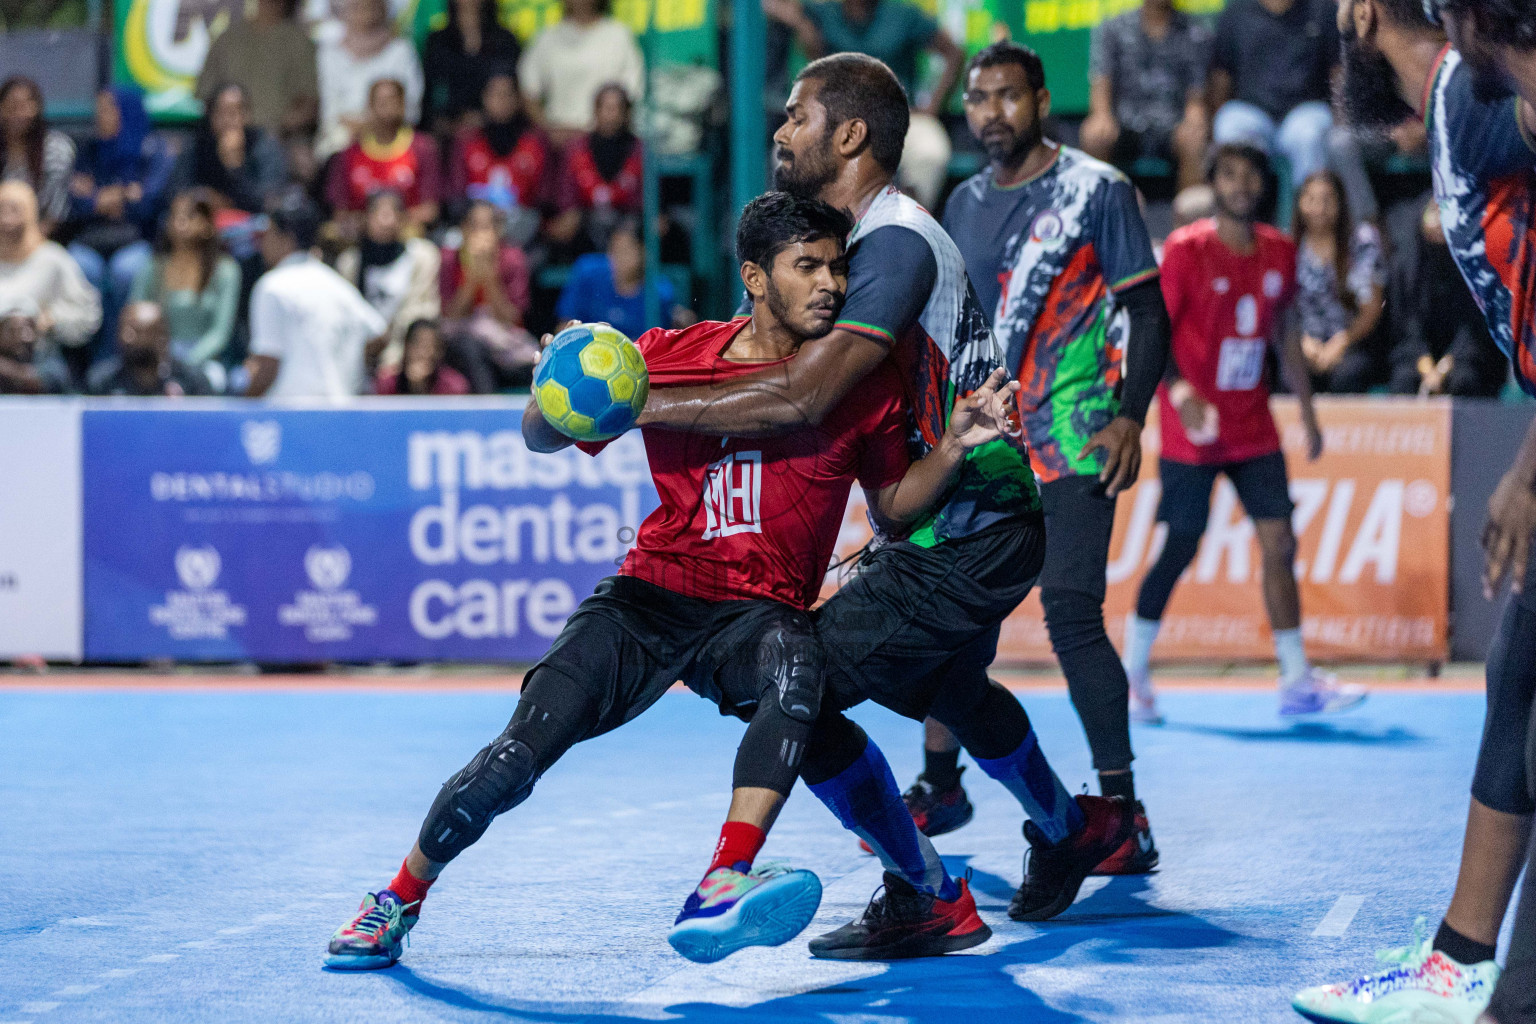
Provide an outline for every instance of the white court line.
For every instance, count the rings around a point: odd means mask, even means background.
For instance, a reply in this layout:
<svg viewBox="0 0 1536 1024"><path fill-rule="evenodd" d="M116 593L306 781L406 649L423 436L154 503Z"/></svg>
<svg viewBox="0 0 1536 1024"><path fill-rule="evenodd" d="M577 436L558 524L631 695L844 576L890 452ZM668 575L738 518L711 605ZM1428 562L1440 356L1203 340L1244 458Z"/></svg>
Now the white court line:
<svg viewBox="0 0 1536 1024"><path fill-rule="evenodd" d="M102 986L98 984L73 984L62 988L53 992L52 995L57 996L71 997L85 995L100 989Z"/></svg>
<svg viewBox="0 0 1536 1024"><path fill-rule="evenodd" d="M37 1014L46 1013L59 1006L61 1004L56 1001L48 1002L44 1001L42 1002L29 1002L21 1004L20 1010L25 1013Z"/></svg>
<svg viewBox="0 0 1536 1024"><path fill-rule="evenodd" d="M1342 895L1319 923L1312 933L1312 937L1338 937L1344 935L1365 901L1365 897L1357 895Z"/></svg>
<svg viewBox="0 0 1536 1024"><path fill-rule="evenodd" d="M163 963L172 961L179 958L179 954L165 953L147 956L142 958L141 962L148 963Z"/></svg>
<svg viewBox="0 0 1536 1024"><path fill-rule="evenodd" d="M116 968L101 973L98 977L113 979L128 977L141 972L142 968Z"/></svg>

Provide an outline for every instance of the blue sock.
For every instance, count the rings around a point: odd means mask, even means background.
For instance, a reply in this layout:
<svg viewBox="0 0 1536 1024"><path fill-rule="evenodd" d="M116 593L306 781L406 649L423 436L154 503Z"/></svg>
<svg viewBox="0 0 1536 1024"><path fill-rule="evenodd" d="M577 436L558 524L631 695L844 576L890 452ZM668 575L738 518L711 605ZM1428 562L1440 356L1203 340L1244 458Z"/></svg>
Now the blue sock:
<svg viewBox="0 0 1536 1024"><path fill-rule="evenodd" d="M892 772L882 752L871 740L856 761L838 776L808 788L834 813L843 826L866 841L888 871L903 878L915 887L947 901L957 898L959 887L945 869L930 841L917 830L903 801Z"/></svg>
<svg viewBox="0 0 1536 1024"><path fill-rule="evenodd" d="M1053 845L1082 828L1084 819L1078 804L1067 792L1040 749L1034 729L1030 729L1020 746L1012 753L1001 758L991 760L973 757L977 765L990 777L999 782L1017 798L1029 817Z"/></svg>

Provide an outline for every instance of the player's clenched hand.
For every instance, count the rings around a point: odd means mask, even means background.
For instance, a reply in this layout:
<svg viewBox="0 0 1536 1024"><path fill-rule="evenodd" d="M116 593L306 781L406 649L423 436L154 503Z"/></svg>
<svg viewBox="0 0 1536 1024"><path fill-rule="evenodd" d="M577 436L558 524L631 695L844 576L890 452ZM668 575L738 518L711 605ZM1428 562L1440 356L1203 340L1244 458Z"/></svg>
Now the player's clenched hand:
<svg viewBox="0 0 1536 1024"><path fill-rule="evenodd" d="M969 450L1012 433L1014 429L1009 412L1019 388L1018 381L1007 381L1007 371L998 367L977 390L956 400L947 431L950 437L964 449Z"/></svg>
<svg viewBox="0 0 1536 1024"><path fill-rule="evenodd" d="M1519 591L1524 581L1530 552L1532 535L1536 530L1536 492L1521 474L1510 472L1503 477L1489 502L1489 520L1483 532L1482 541L1485 557L1484 586L1485 597L1492 600L1507 573L1514 591Z"/></svg>
<svg viewBox="0 0 1536 1024"><path fill-rule="evenodd" d="M1135 485L1138 478L1141 460L1141 426L1128 417L1119 416L1091 437L1083 451L1084 456L1100 448L1105 451L1105 465L1099 476L1108 496L1113 497Z"/></svg>

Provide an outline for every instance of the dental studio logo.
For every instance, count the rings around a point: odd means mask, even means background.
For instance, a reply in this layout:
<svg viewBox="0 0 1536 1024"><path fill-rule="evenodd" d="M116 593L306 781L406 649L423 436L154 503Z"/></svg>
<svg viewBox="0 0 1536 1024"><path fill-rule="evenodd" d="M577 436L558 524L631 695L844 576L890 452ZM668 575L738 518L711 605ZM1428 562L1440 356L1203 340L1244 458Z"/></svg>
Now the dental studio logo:
<svg viewBox="0 0 1536 1024"><path fill-rule="evenodd" d="M215 587L222 570L222 559L217 549L208 543L200 546L183 545L174 553L174 572L183 589L166 592L165 603L149 608L150 623L166 629L172 640L206 640L227 638L230 627L245 625L247 616L245 607L231 601L227 592Z"/></svg>
<svg viewBox="0 0 1536 1024"><path fill-rule="evenodd" d="M295 591L293 602L278 608L278 621L283 626L303 628L306 641L317 643L343 641L351 638L355 628L375 625L378 618L377 608L365 603L357 590L343 589L351 574L352 560L347 548L339 544L331 546L313 545L306 550L303 562L305 573L313 589Z"/></svg>

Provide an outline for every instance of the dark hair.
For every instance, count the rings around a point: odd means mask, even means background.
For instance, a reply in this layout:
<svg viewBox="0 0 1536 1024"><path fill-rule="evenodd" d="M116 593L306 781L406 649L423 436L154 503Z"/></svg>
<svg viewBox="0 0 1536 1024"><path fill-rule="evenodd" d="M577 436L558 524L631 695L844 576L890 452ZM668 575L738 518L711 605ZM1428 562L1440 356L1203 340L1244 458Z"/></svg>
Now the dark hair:
<svg viewBox="0 0 1536 1024"><path fill-rule="evenodd" d="M268 207L267 214L271 227L284 233L293 239L298 249L305 250L312 248L319 231L322 217L317 207L300 186L291 186L282 190Z"/></svg>
<svg viewBox="0 0 1536 1024"><path fill-rule="evenodd" d="M1247 141L1224 142L1213 146L1208 153L1205 168L1205 178L1208 184L1213 183L1218 165L1223 159L1233 158L1247 161L1268 182L1272 175L1272 166L1268 154L1259 146Z"/></svg>
<svg viewBox="0 0 1536 1024"><path fill-rule="evenodd" d="M479 28L482 34L488 33L499 24L496 0L480 0L477 9ZM447 7L447 30L449 37L458 43L457 49L462 49L463 31L458 11L458 4L449 0Z"/></svg>
<svg viewBox="0 0 1536 1024"><path fill-rule="evenodd" d="M162 264L156 273L157 292L163 286L164 260L169 257L174 248L170 233L171 210L175 203L185 201L192 205L197 215L207 220L211 229L209 236L199 244L199 293L206 289L221 257L226 253L215 223L216 204L213 193L205 188L192 188L175 194L167 208L156 243L156 252Z"/></svg>
<svg viewBox="0 0 1536 1024"><path fill-rule="evenodd" d="M1479 35L1486 41L1506 44L1520 50L1536 49L1536 10L1528 0L1431 0L1440 13L1449 13L1470 21L1476 28Z"/></svg>
<svg viewBox="0 0 1536 1024"><path fill-rule="evenodd" d="M738 264L753 263L767 271L780 252L796 243L832 238L842 244L853 227L853 222L845 212L816 199L797 196L787 192L770 191L754 199L743 209L737 228L735 245Z"/></svg>
<svg viewBox="0 0 1536 1024"><path fill-rule="evenodd" d="M400 208L403 213L407 207L404 198L398 190L387 188L376 188L369 191L365 199L364 206L365 213L370 212L377 203L386 199L393 200Z"/></svg>
<svg viewBox="0 0 1536 1024"><path fill-rule="evenodd" d="M871 155L883 170L893 174L897 171L910 121L909 100L903 87L889 67L875 57L854 53L838 53L813 61L800 72L795 81L813 81L819 84L816 100L825 108L829 133L837 127L851 120L862 120L866 125Z"/></svg>
<svg viewBox="0 0 1536 1024"><path fill-rule="evenodd" d="M398 78L386 77L375 80L368 86L368 101L371 106L375 92L382 86L393 87L399 94L403 100L406 95L406 87Z"/></svg>
<svg viewBox="0 0 1536 1024"><path fill-rule="evenodd" d="M976 53L966 65L966 76L975 69L1012 64L1022 68L1031 89L1036 91L1045 88L1046 82L1044 65L1038 54L1031 48L1009 40L1002 40L986 47Z"/></svg>
<svg viewBox="0 0 1536 1024"><path fill-rule="evenodd" d="M1295 240L1300 246L1307 227L1300 209L1299 200L1304 191L1316 182L1324 182L1334 191L1338 208L1338 216L1331 230L1334 246L1334 265L1336 289L1347 308L1354 306L1353 299L1346 286L1350 262L1353 233L1352 222L1343 181L1336 172L1325 168L1309 175L1296 190L1297 202L1292 231Z"/></svg>
<svg viewBox="0 0 1536 1024"><path fill-rule="evenodd" d="M617 92L623 101L627 112L633 112L633 101L625 87L618 82L610 81L600 86L593 96L593 105L594 111L604 95L609 92Z"/></svg>
<svg viewBox="0 0 1536 1024"><path fill-rule="evenodd" d="M48 130L44 110L43 96L37 83L28 77L17 75L6 78L0 85L0 106L17 89L28 89L37 103L38 115L26 130L26 147L28 170L33 186L40 189L42 184L45 139Z"/></svg>

